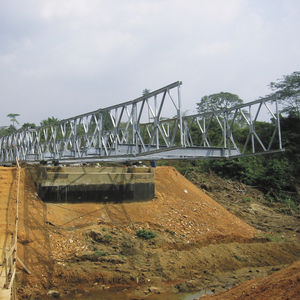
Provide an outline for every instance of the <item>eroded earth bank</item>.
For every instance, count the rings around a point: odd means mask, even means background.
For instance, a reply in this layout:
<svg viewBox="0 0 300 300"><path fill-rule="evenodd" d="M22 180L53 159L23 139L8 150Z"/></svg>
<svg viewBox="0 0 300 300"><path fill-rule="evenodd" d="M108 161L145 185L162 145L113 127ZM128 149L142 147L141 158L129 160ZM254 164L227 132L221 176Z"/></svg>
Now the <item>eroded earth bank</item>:
<svg viewBox="0 0 300 300"><path fill-rule="evenodd" d="M112 291L116 288L123 293L123 299L164 299L163 295L178 295L188 292L204 291L215 294L228 290L235 294L218 299L261 299L251 297L251 286L258 285L257 281L248 281L272 275L276 277L276 271L286 272L284 268L294 263L293 268L293 276L283 284L286 288L293 287L296 296L300 291L300 273L299 264L295 263L300 260L299 226L299 216L296 212L289 213L277 207L266 207L260 200L261 195L250 188L233 183L219 181L215 177L211 179L211 185L194 180L195 184L203 185L202 190L182 176L173 167L158 167L155 174L156 196L153 200L144 202L118 203L82 203L78 204L52 203L45 203L40 200L30 178L23 170L21 182L21 198L18 255L32 273L27 275L20 265L17 274L18 294L21 299L38 299L46 297L84 297L84 295ZM0 197L2 203L13 203L16 196L13 191L16 185L13 168L1 168L0 173L1 188ZM239 290L234 291L233 287L242 283ZM12 204L6 214L13 214ZM279 295L274 287L274 294ZM231 209L232 213L223 207ZM220 202L213 200L212 196Z"/></svg>

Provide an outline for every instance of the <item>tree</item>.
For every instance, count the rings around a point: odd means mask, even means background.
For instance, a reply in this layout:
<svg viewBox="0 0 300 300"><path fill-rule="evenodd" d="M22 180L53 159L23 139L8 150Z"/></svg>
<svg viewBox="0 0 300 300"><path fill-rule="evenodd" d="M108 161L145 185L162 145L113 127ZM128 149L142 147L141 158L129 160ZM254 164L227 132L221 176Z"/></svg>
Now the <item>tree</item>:
<svg viewBox="0 0 300 300"><path fill-rule="evenodd" d="M142 95L145 96L146 96L151 92L150 89L145 89L142 91Z"/></svg>
<svg viewBox="0 0 300 300"><path fill-rule="evenodd" d="M9 117L11 122L12 122L12 126L15 127L15 123L19 124L19 123L16 118L17 117L21 115L17 113L10 113L6 116Z"/></svg>
<svg viewBox="0 0 300 300"><path fill-rule="evenodd" d="M243 102L242 98L241 100L238 95L227 92L222 92L215 94L210 94L212 95L202 97L200 102L198 103L197 104L197 109L199 113L202 113L215 111L226 108L230 108L232 107L243 103Z"/></svg>
<svg viewBox="0 0 300 300"><path fill-rule="evenodd" d="M57 124L59 121L60 120L56 118L52 116L53 117L48 117L48 119L44 120L43 119L40 123L41 126L48 126Z"/></svg>
<svg viewBox="0 0 300 300"><path fill-rule="evenodd" d="M7 126L0 126L0 137L5 136L7 133Z"/></svg>
<svg viewBox="0 0 300 300"><path fill-rule="evenodd" d="M24 123L21 128L23 130L29 129L33 129L37 126L33 123L27 123L29 122L25 123Z"/></svg>
<svg viewBox="0 0 300 300"><path fill-rule="evenodd" d="M18 130L12 125L8 126L1 126L0 129L0 137L2 136L6 136L14 133Z"/></svg>
<svg viewBox="0 0 300 300"><path fill-rule="evenodd" d="M206 96L202 97L201 100L197 105L197 109L200 114L205 113L209 113L220 110L225 109L229 109L233 107L238 105L243 104L243 101L238 95L227 92L219 92L221 93L213 94ZM217 141L212 137L217 137L222 135L221 133L221 129L216 119L212 119L209 124L210 127L208 131L208 135L211 139L210 143L211 142L215 141L215 145L219 145L221 140ZM235 116L235 121L232 127L233 132L237 128L243 127L246 122L244 116L248 116L248 114L244 109L243 111L244 117L239 111ZM235 112L230 112L232 113L228 113L228 119L233 118ZM224 118L221 116L219 116L219 120L222 120Z"/></svg>
<svg viewBox="0 0 300 300"><path fill-rule="evenodd" d="M284 113L289 113L291 112L295 114L300 117L300 71L296 71L289 75L285 75L280 79L275 82L271 82L269 86L275 92L269 96L274 96L281 101L284 107L282 111Z"/></svg>

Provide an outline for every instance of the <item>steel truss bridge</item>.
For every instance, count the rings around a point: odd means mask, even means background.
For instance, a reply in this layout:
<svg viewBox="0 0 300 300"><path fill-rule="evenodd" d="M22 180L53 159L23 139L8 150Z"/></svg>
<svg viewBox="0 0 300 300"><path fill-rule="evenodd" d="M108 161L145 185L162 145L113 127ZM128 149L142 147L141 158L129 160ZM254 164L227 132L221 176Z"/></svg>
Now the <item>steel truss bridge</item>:
<svg viewBox="0 0 300 300"><path fill-rule="evenodd" d="M63 120L51 125L21 130L7 136L0 137L0 164L11 164L17 160L32 163L43 161L58 161L62 163L95 162L108 161L106 162L147 160L225 158L262 154L279 151L283 151L282 146L278 105L276 99L268 97L230 108L198 114L184 115L180 89L182 82L176 82L130 101L87 113ZM259 121L261 117L265 122L268 118L267 128L268 135L264 131L263 136Z"/></svg>

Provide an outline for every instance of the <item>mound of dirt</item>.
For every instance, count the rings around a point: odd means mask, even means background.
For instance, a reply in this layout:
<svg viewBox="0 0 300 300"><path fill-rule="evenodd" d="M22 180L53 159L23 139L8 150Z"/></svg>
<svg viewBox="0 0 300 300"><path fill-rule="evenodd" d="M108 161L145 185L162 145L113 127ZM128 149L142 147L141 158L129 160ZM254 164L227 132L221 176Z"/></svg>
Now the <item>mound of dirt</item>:
<svg viewBox="0 0 300 300"><path fill-rule="evenodd" d="M263 300L267 299L278 300L287 300L300 299L300 261L294 263L290 266L272 274L272 275L265 277L267 278L256 279L246 282L240 285L225 292L216 295L201 297L200 300L230 300L234 299L239 300Z"/></svg>
<svg viewBox="0 0 300 300"><path fill-rule="evenodd" d="M252 227L230 213L210 197L180 174L174 167L159 167L156 171L155 183L156 185L157 205L155 214L161 212L159 219L164 220L164 226L174 228L176 232L181 232L190 238L188 240L196 241L202 239L207 239L211 240L215 237L219 238L226 237L241 239L239 238L250 239L259 232Z"/></svg>
<svg viewBox="0 0 300 300"><path fill-rule="evenodd" d="M163 229L167 229L185 237L190 242L209 241L218 239L219 241L226 240L230 241L252 239L258 231L230 213L210 197L182 176L175 168L169 167L158 167L155 174L156 196L152 201L143 202L119 203L118 204L110 203L101 204L97 203L63 204L58 205L52 204L47 205L47 217L49 221L56 225L69 227L74 226L79 226L84 222L110 222L114 224L140 224L140 227L154 225Z"/></svg>

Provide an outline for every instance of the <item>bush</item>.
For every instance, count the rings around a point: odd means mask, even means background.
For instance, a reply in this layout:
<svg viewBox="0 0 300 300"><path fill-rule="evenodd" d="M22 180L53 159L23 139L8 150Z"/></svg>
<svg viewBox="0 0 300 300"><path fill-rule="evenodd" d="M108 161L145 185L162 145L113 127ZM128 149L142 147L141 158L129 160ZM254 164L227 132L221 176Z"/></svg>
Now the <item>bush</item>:
<svg viewBox="0 0 300 300"><path fill-rule="evenodd" d="M97 257L106 256L109 254L107 252L99 251L101 250L97 250L94 252L94 256Z"/></svg>
<svg viewBox="0 0 300 300"><path fill-rule="evenodd" d="M166 227L165 232L166 232L172 235L175 235L175 232L167 228Z"/></svg>
<svg viewBox="0 0 300 300"><path fill-rule="evenodd" d="M140 229L142 230L138 230L136 233L136 234L139 238L146 239L151 239L155 237L156 235L153 231L149 230L148 230Z"/></svg>
<svg viewBox="0 0 300 300"><path fill-rule="evenodd" d="M251 202L251 198L249 197L244 197L242 200L243 203L246 203Z"/></svg>
<svg viewBox="0 0 300 300"><path fill-rule="evenodd" d="M110 234L106 234L105 236L104 234L104 239L108 241L111 240L112 236Z"/></svg>

